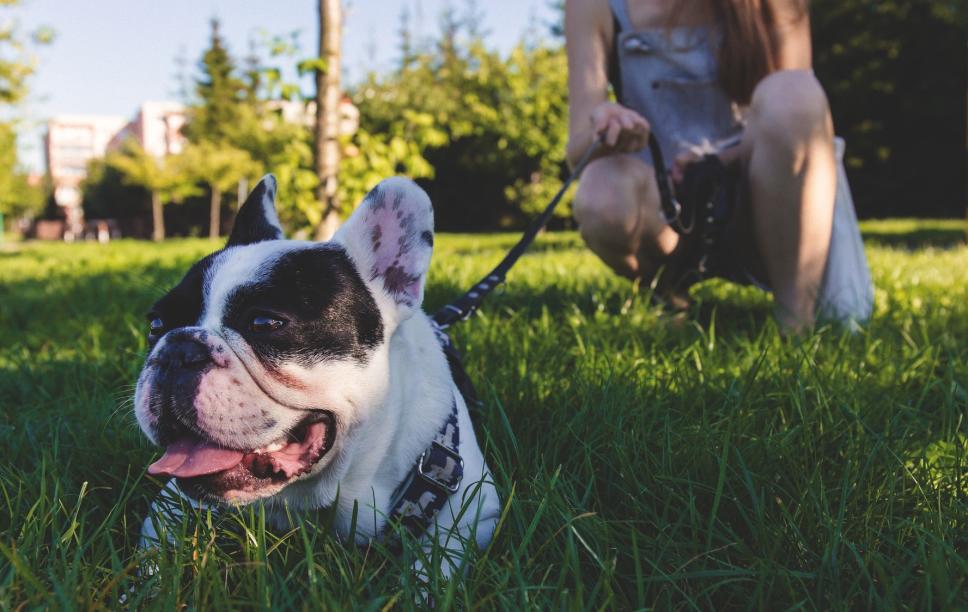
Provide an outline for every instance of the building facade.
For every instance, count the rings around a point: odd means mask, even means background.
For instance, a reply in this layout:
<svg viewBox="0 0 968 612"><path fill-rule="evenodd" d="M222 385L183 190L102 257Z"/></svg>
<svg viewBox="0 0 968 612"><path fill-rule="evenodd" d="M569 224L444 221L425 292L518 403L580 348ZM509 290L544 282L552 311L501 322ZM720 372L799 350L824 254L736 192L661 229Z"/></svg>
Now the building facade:
<svg viewBox="0 0 968 612"><path fill-rule="evenodd" d="M127 119L117 116L80 115L60 115L49 120L44 140L45 161L52 181L53 197L65 216L65 238L70 239L77 234L83 221L80 184L87 175L87 165L90 160L104 155L111 140L125 125Z"/></svg>
<svg viewBox="0 0 968 612"><path fill-rule="evenodd" d="M52 182L54 199L65 217L64 238L70 240L80 235L83 225L81 182L86 178L89 160L103 157L107 152L117 149L129 138L133 138L150 154L158 157L181 152L186 142L181 130L186 121L185 106L172 102L145 102L139 108L134 118L130 121L121 116L85 115L58 115L48 121L44 144L46 164Z"/></svg>
<svg viewBox="0 0 968 612"><path fill-rule="evenodd" d="M65 218L63 237L69 241L82 235L84 224L82 202L81 184L87 175L87 167L90 160L102 157L108 152L120 149L128 139L134 139L150 155L160 158L181 153L188 142L181 131L187 121L186 106L175 102L150 101L142 104L131 121L120 116L84 115L62 115L54 117L48 121L44 144L47 169L52 182L54 199ZM284 121L311 127L314 121L315 104L295 101L272 101L267 109L278 114ZM352 134L358 128L359 110L345 97L340 104L340 134Z"/></svg>
<svg viewBox="0 0 968 612"><path fill-rule="evenodd" d="M159 158L181 152L186 144L186 140L181 131L187 119L185 106L174 102L145 102L139 108L134 118L115 134L108 144L108 151L120 148L127 139L134 138L148 154Z"/></svg>

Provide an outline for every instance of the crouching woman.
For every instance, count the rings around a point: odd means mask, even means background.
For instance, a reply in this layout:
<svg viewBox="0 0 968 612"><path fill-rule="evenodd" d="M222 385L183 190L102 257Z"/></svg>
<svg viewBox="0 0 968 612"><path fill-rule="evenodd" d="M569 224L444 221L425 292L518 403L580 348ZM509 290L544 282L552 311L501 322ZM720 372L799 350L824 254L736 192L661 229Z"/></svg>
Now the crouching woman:
<svg viewBox="0 0 968 612"><path fill-rule="evenodd" d="M825 92L812 72L809 14L804 0L566 0L566 20L570 105L568 158L573 165L596 137L604 143L582 176L573 208L585 242L606 264L624 276L655 282L659 295L673 302L681 300L692 281L696 237L676 232L661 213L659 191L647 142L649 131L654 132L675 181L682 181L689 164L706 154L715 154L732 170L728 219L717 236L713 274L734 281L759 285L773 292L777 322L788 333L808 328L820 317L855 322L869 318L874 293L841 160L844 143L835 137ZM609 100L610 85L617 101Z"/></svg>

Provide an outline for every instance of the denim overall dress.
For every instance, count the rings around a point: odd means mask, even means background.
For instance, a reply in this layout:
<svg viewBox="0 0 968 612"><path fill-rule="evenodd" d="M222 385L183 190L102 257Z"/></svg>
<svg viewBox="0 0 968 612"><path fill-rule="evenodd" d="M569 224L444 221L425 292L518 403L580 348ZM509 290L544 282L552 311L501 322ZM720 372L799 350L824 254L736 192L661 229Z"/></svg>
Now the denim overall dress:
<svg viewBox="0 0 968 612"><path fill-rule="evenodd" d="M615 24L614 44L610 67L610 79L622 104L642 114L650 123L668 164L682 152L714 153L739 143L744 129L744 110L730 100L717 82L717 50L719 31L712 26L635 29L630 21L626 0L609 0ZM842 162L844 141L836 138L837 181L832 232L824 278L817 297L817 311L820 318L845 322L852 325L870 318L873 306L873 288L850 192ZM765 279L759 279L739 268L728 280L767 286ZM633 154L652 166L651 156L647 148ZM748 202L737 202L736 207L750 206ZM748 193L748 189L739 189L740 193Z"/></svg>

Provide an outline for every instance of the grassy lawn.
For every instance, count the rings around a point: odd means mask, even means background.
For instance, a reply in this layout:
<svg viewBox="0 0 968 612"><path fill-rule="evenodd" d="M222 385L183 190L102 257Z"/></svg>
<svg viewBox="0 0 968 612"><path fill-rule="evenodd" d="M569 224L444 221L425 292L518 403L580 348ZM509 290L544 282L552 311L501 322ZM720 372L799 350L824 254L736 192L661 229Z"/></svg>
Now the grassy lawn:
<svg viewBox="0 0 968 612"><path fill-rule="evenodd" d="M465 581L432 586L439 607L574 608L952 609L968 606L968 254L961 222L886 221L864 224L876 289L876 317L862 332L852 335L828 326L795 341L780 338L770 317L770 299L758 291L711 282L694 289L698 302L686 321L674 320L651 307L584 250L574 233L543 236L481 313L453 333L486 405L477 416L477 431L507 508L492 546L477 555ZM157 452L137 430L128 399L145 351L143 312L194 260L217 246L207 241L175 241L161 245L133 242L99 245L25 244L0 252L0 608L116 606L122 593L136 607L356 608L411 607L415 588L407 576L412 547L398 557L377 546L365 550L345 546L328 532L325 511L288 533L267 530L258 510L186 521L175 542L152 554L157 573L142 575L136 538L149 501L163 484L143 473ZM440 236L428 290L428 311L456 295L494 265L516 236Z"/></svg>

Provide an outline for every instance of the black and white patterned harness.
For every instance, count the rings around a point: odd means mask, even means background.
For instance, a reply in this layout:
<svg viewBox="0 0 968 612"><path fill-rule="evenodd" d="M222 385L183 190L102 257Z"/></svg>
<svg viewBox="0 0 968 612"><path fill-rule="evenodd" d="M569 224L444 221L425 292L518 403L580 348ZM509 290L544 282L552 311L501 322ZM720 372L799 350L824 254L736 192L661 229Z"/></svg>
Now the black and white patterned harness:
<svg viewBox="0 0 968 612"><path fill-rule="evenodd" d="M418 536L428 530L450 496L458 492L463 477L464 463L459 451L460 433L458 422L458 406L455 396L450 412L431 442L416 460L404 480L393 493L391 507L388 517L390 523L397 522L413 535ZM455 385L468 406L476 405L478 401L471 381L463 367L459 354L444 330L434 321L434 330L447 359Z"/></svg>

